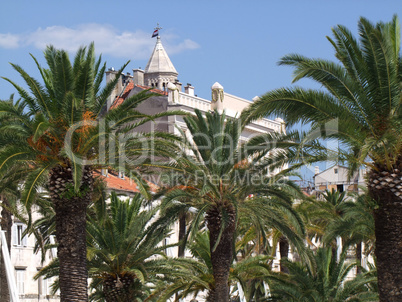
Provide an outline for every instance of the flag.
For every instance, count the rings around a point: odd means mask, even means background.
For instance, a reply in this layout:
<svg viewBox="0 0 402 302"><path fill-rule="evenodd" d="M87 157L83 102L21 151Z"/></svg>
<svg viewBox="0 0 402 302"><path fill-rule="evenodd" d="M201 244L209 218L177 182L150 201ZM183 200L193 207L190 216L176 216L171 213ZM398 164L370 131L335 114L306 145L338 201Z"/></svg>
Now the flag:
<svg viewBox="0 0 402 302"><path fill-rule="evenodd" d="M152 35L152 39L153 38L157 36L159 36L159 29L158 29L154 30L154 31Z"/></svg>

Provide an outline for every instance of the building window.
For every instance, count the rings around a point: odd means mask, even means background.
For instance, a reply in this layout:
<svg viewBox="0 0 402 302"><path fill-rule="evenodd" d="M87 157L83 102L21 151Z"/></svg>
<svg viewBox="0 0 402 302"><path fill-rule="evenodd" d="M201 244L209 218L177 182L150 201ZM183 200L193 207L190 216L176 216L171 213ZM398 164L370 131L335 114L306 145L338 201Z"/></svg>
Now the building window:
<svg viewBox="0 0 402 302"><path fill-rule="evenodd" d="M334 170L334 174L338 174L338 168L335 168Z"/></svg>
<svg viewBox="0 0 402 302"><path fill-rule="evenodd" d="M21 225L17 225L17 245L20 246L22 245L23 237L23 226Z"/></svg>
<svg viewBox="0 0 402 302"><path fill-rule="evenodd" d="M20 223L15 223L13 226L12 232L13 234L13 245L16 246L20 247L27 246L27 236L23 236L26 229L26 227L24 224Z"/></svg>
<svg viewBox="0 0 402 302"><path fill-rule="evenodd" d="M16 268L16 280L17 290L19 295L25 293L24 287L25 277L25 269Z"/></svg>

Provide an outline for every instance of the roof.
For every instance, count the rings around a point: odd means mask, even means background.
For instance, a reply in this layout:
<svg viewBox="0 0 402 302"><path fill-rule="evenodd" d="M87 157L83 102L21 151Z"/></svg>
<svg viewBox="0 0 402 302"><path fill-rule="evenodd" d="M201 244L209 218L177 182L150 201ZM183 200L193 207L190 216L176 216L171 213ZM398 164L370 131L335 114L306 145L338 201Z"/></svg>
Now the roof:
<svg viewBox="0 0 402 302"><path fill-rule="evenodd" d="M314 177L315 177L323 173L332 169L336 167L341 168L346 170L350 169L348 167L339 165L337 164L335 164L330 167L322 171L321 171L313 176Z"/></svg>
<svg viewBox="0 0 402 302"><path fill-rule="evenodd" d="M119 106L128 96L131 91L134 87L134 83L132 82L128 82L125 87L121 94L118 96L116 98L112 104L110 108L111 109L113 109Z"/></svg>
<svg viewBox="0 0 402 302"><path fill-rule="evenodd" d="M179 75L178 74L176 70L168 56L162 44L159 36L158 35L156 45L144 71L145 74L150 73L173 73L177 75Z"/></svg>
<svg viewBox="0 0 402 302"><path fill-rule="evenodd" d="M149 87L140 85L134 85L134 83L133 82L129 82L125 87L122 93L118 96L116 98L113 102L110 108L111 109L113 109L117 107L124 102L124 100L128 97L130 93L134 88L134 87L138 87L144 90L150 89L151 92L157 93L163 95L168 95L168 93L159 89Z"/></svg>
<svg viewBox="0 0 402 302"><path fill-rule="evenodd" d="M138 193L139 191L137 187L137 184L131 179L127 177L121 178L118 176L112 173L108 173L107 176L103 176L99 171L94 171L94 175L99 177L106 182L107 188L109 189L121 191L125 191L131 193ZM157 191L159 187L153 183L147 182L150 188L151 193L152 192L156 192Z"/></svg>
<svg viewBox="0 0 402 302"><path fill-rule="evenodd" d="M138 87L145 90L148 89L150 89L150 93L151 92L157 93L163 95L168 95L168 92L166 91L161 90L156 88L152 88L147 86L139 85L135 85L135 87Z"/></svg>

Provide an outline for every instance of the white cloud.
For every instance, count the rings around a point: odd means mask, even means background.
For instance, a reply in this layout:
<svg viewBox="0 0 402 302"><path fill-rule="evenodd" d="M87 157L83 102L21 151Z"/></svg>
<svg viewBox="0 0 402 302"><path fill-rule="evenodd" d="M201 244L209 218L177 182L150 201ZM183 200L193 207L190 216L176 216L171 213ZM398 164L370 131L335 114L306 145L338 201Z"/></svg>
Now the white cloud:
<svg viewBox="0 0 402 302"><path fill-rule="evenodd" d="M0 47L9 49L18 48L19 46L19 37L15 35L9 34L1 34L0 32Z"/></svg>
<svg viewBox="0 0 402 302"><path fill-rule="evenodd" d="M178 53L183 51L187 49L195 49L199 47L199 45L195 42L189 39L185 39L184 41L178 44L173 44L173 45L169 43L167 47L167 48L169 51L169 53Z"/></svg>
<svg viewBox="0 0 402 302"><path fill-rule="evenodd" d="M0 34L0 47L7 48L16 48L23 45L27 46L31 45L39 49L44 49L47 45L51 44L58 48L73 52L83 45L87 45L94 40L97 52L110 55L116 57L121 57L135 59L147 59L155 44L155 39L151 39L151 32L146 32L139 30L133 32L129 31L119 31L110 25L92 24L86 24L72 28L61 26L53 26L39 29L27 35L22 35ZM188 49L194 49L200 47L197 43L191 40L187 39L181 42L177 42L178 38L173 35L167 35L162 37L164 45L169 49L171 54L178 53Z"/></svg>

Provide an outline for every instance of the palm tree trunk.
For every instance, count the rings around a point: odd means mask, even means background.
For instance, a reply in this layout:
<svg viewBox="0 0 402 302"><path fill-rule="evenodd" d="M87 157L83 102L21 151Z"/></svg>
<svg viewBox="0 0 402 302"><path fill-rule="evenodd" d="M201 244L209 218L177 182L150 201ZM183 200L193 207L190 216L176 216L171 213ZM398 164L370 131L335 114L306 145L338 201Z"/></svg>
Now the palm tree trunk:
<svg viewBox="0 0 402 302"><path fill-rule="evenodd" d="M373 198L378 201L378 208L374 213L376 244L375 253L377 260L378 283L380 298L380 302L393 302L402 301L402 219L402 190L400 186L402 185L402 162L401 159L394 169L390 171L381 168L376 171L371 172L368 184L370 193Z"/></svg>
<svg viewBox="0 0 402 302"><path fill-rule="evenodd" d="M288 258L289 248L289 243L286 237L285 236L281 236L279 240L280 259L281 260L280 264L280 271L284 273L289 273L289 271L286 266L282 263L282 260L284 260Z"/></svg>
<svg viewBox="0 0 402 302"><path fill-rule="evenodd" d="M1 199L2 201L1 222L1 229L7 233L5 234L9 253L11 252L11 239L12 221L12 217L11 212L6 209L9 205L7 198L3 196ZM10 302L10 296L4 261L3 256L0 249L1 262L0 263L1 266L0 271L0 298L1 296L0 302Z"/></svg>
<svg viewBox="0 0 402 302"><path fill-rule="evenodd" d="M103 282L103 292L106 302L127 302L136 301L133 294L134 288L132 288L135 281L134 275L130 274L121 275L117 276L113 275L108 276Z"/></svg>
<svg viewBox="0 0 402 302"><path fill-rule="evenodd" d="M179 242L180 242L185 238L186 228L186 213L183 213L179 219ZM185 249L185 247L183 243L181 243L178 247L178 257L184 257Z"/></svg>
<svg viewBox="0 0 402 302"><path fill-rule="evenodd" d="M186 213L184 213L180 216L179 221L179 242L181 242L179 246L178 247L178 257L180 258L184 257L185 253L185 247L183 242L181 241L185 238L186 228ZM178 302L178 294L176 294L176 299Z"/></svg>
<svg viewBox="0 0 402 302"><path fill-rule="evenodd" d="M212 209L207 212L206 219L210 235L210 240L211 260L215 284L214 288L210 290L207 302L229 302L229 273L232 260L236 215L233 206L229 205L226 210L228 214L228 220L224 229L221 235L221 237L215 249L214 248L219 238L222 224L222 215L219 209L215 208Z"/></svg>
<svg viewBox="0 0 402 302"><path fill-rule="evenodd" d="M86 218L87 208L91 200L93 180L92 172L90 168L85 168L79 194L74 194L72 182L71 169L68 164L67 167L57 166L52 170L49 183L52 201L55 207L56 227L56 236L58 244L57 250L60 266L59 270L60 292L60 301L63 302L88 301L87 284L88 275L86 257Z"/></svg>
<svg viewBox="0 0 402 302"><path fill-rule="evenodd" d="M356 272L358 273L356 274L360 274L361 273L362 257L362 243L360 242L356 244L356 259L358 264Z"/></svg>

